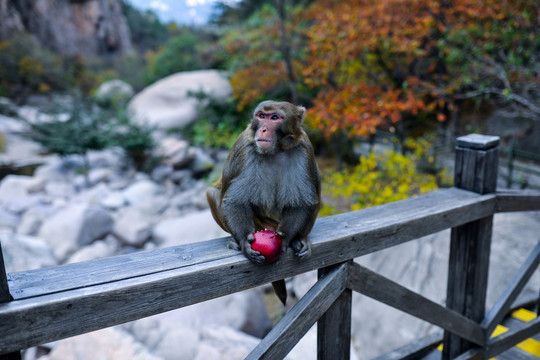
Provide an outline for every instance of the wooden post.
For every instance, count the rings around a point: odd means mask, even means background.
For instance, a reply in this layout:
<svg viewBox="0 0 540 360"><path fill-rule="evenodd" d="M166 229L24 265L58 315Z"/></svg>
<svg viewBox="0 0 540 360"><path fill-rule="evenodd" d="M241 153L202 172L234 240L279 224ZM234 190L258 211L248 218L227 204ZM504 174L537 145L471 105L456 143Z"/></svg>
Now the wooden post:
<svg viewBox="0 0 540 360"><path fill-rule="evenodd" d="M11 297L9 291L7 280L7 276L4 263L1 245L0 243L0 304L5 303L11 301ZM0 355L0 360L21 360L21 355L20 351L16 352L5 354Z"/></svg>
<svg viewBox="0 0 540 360"><path fill-rule="evenodd" d="M318 360L332 360L336 359L345 360L350 360L351 332L351 315L352 293L351 289L345 289L342 293L318 321L317 326L317 338ZM323 268L318 270L318 277L320 278L334 267Z"/></svg>
<svg viewBox="0 0 540 360"><path fill-rule="evenodd" d="M447 307L464 315L477 322L481 322L484 317L492 230L493 216L489 216L452 229L451 237L447 292ZM483 194L495 192L496 188L498 167L499 137L471 134L457 139L455 166L455 187ZM443 359L453 359L474 345L446 331L444 337Z"/></svg>

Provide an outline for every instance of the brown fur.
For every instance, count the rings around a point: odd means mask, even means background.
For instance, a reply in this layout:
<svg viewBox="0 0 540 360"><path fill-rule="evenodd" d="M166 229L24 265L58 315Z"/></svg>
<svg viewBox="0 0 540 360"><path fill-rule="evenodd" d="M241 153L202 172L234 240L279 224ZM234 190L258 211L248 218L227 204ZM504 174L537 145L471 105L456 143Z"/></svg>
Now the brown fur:
<svg viewBox="0 0 540 360"><path fill-rule="evenodd" d="M215 220L223 229L233 235L228 247L242 250L249 259L256 263L263 263L265 257L250 248L254 232L265 228L274 229L283 235L283 252L290 246L300 258L311 254L311 244L307 236L314 224L320 205L320 176L310 141L302 127L304 118L305 109L286 102L264 101L256 107L251 123L239 136L228 155L221 178L206 193ZM261 112L278 114L283 118L272 135L275 140L265 152L261 152L255 139L262 121L256 116Z"/></svg>

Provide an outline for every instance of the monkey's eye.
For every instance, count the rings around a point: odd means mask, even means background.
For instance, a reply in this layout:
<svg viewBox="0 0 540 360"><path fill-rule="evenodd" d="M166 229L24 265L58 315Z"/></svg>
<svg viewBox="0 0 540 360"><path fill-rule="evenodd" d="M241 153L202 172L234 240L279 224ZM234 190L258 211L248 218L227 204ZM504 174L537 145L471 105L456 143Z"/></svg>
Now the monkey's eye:
<svg viewBox="0 0 540 360"><path fill-rule="evenodd" d="M275 114L272 114L271 119L274 120L278 120L280 118L279 115Z"/></svg>
<svg viewBox="0 0 540 360"><path fill-rule="evenodd" d="M257 117L261 118L265 118L265 114L261 112L260 111L257 115Z"/></svg>

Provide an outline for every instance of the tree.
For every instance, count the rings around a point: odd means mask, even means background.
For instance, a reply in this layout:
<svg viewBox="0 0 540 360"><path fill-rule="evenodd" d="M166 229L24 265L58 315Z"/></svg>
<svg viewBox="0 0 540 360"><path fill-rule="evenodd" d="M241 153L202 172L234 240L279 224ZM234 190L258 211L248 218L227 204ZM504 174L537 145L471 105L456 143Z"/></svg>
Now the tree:
<svg viewBox="0 0 540 360"><path fill-rule="evenodd" d="M537 6L534 1L496 0L387 0L383 1L359 0L344 2L329 0L317 0L306 12L306 17L314 23L307 33L308 58L303 73L306 83L318 90L309 114L313 124L329 135L341 131L350 136L368 136L378 128L384 128L397 132L401 140L405 138L404 131L421 112L440 122L447 120L451 111L456 111L460 100L472 98L490 98L515 110L519 109L522 115L527 112L538 119L538 73L540 38L538 34Z"/></svg>
<svg viewBox="0 0 540 360"><path fill-rule="evenodd" d="M291 101L296 103L302 100L298 90L302 83L298 76L302 67L301 61L303 45L302 36L303 30L306 25L301 16L303 9L302 5L293 6L288 4L283 0L276 0L275 5L265 4L240 26L227 31L223 39L224 47L231 56L229 66L232 70L231 84L240 109L252 105L263 98L278 98Z"/></svg>

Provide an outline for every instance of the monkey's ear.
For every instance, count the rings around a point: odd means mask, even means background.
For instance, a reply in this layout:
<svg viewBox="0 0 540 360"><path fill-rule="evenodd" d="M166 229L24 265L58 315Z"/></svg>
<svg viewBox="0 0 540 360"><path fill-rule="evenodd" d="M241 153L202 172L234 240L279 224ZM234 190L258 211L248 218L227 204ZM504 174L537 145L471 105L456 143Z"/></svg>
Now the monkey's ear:
<svg viewBox="0 0 540 360"><path fill-rule="evenodd" d="M304 117L306 110L306 108L302 106L297 106L298 122L299 125L302 126L304 122Z"/></svg>

